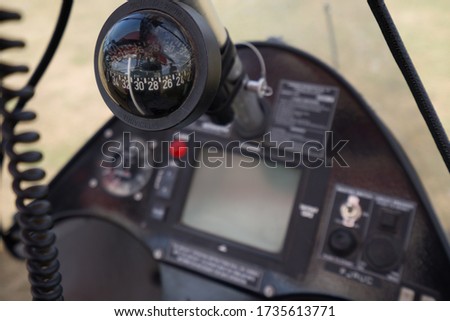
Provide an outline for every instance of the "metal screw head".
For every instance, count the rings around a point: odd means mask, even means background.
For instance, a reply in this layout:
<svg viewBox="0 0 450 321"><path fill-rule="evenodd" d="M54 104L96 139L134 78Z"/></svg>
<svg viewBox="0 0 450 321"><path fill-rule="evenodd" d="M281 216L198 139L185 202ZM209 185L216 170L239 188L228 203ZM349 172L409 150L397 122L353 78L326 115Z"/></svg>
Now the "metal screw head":
<svg viewBox="0 0 450 321"><path fill-rule="evenodd" d="M104 132L104 136L107 140L108 139L112 137L114 133L112 129L106 129Z"/></svg>
<svg viewBox="0 0 450 321"><path fill-rule="evenodd" d="M163 253L162 249L155 249L153 252L153 256L155 260L159 260L162 259L163 255Z"/></svg>
<svg viewBox="0 0 450 321"><path fill-rule="evenodd" d="M91 189L92 187L92 189L97 187L98 185L98 180L94 178L93 178L89 180L88 185Z"/></svg>
<svg viewBox="0 0 450 321"><path fill-rule="evenodd" d="M276 291L274 287L270 285L266 285L268 286L265 286L263 290L263 294L268 298L270 298L274 296Z"/></svg>
<svg viewBox="0 0 450 321"><path fill-rule="evenodd" d="M143 198L143 194L141 192L137 192L139 193L134 194L133 199L136 201L141 201Z"/></svg>

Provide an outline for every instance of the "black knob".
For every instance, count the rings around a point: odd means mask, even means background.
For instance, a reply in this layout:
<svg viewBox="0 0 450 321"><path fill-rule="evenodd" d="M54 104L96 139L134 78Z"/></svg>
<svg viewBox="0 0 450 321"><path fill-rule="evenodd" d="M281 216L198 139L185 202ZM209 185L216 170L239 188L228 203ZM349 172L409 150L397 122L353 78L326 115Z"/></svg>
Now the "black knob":
<svg viewBox="0 0 450 321"><path fill-rule="evenodd" d="M392 269L396 267L400 259L401 252L398 244L391 238L384 237L380 236L377 236L369 240L365 249L365 257L370 267L375 270L380 271L387 271Z"/></svg>
<svg viewBox="0 0 450 321"><path fill-rule="evenodd" d="M355 250L357 246L357 241L355 236L350 230L341 228L332 232L329 237L328 243L330 248L333 253L339 256L347 256Z"/></svg>

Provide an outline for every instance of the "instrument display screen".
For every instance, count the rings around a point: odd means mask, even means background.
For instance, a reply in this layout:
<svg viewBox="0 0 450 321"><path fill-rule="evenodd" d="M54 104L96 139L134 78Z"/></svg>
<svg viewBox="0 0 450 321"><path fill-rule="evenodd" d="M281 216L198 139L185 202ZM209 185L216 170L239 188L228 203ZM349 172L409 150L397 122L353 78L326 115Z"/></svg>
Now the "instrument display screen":
<svg viewBox="0 0 450 321"><path fill-rule="evenodd" d="M204 158L199 168L195 169L181 221L186 226L265 251L276 253L281 251L287 231L301 173L300 169L280 167L269 167L262 161L256 166L249 168L241 166L243 162L249 163L248 157L230 153L226 155L232 158L233 167L227 167L224 161L220 166L210 167L206 166Z"/></svg>

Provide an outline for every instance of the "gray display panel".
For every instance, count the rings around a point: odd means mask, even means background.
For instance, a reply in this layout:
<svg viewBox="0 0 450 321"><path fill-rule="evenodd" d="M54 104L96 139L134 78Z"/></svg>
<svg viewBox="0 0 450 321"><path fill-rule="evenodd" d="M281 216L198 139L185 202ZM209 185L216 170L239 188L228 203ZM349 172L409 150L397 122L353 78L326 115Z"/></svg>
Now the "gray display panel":
<svg viewBox="0 0 450 321"><path fill-rule="evenodd" d="M195 170L181 222L190 227L230 240L266 251L275 253L281 251L287 230L300 178L300 169L279 167L271 168L262 163L256 167L250 168L239 166L241 161L248 162L248 158L233 154L233 168L227 168L224 163L220 166L213 168L208 167L203 164Z"/></svg>

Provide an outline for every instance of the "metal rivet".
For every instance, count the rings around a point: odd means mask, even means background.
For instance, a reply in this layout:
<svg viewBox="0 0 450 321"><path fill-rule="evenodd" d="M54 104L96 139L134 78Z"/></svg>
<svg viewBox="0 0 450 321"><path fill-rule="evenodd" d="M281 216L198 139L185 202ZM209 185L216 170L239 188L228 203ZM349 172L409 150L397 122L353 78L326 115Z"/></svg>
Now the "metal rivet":
<svg viewBox="0 0 450 321"><path fill-rule="evenodd" d="M268 298L270 298L274 296L275 294L275 288L273 286L269 285L268 285L266 286L265 286L263 290L263 294Z"/></svg>
<svg viewBox="0 0 450 321"><path fill-rule="evenodd" d="M153 256L155 260L159 260L162 259L163 255L163 251L160 249L155 249L153 252Z"/></svg>
<svg viewBox="0 0 450 321"><path fill-rule="evenodd" d="M104 132L104 137L108 139L112 137L114 133L112 129L106 129Z"/></svg>
<svg viewBox="0 0 450 321"><path fill-rule="evenodd" d="M93 178L89 180L88 185L91 188L96 188L98 185L98 180L94 178Z"/></svg>

